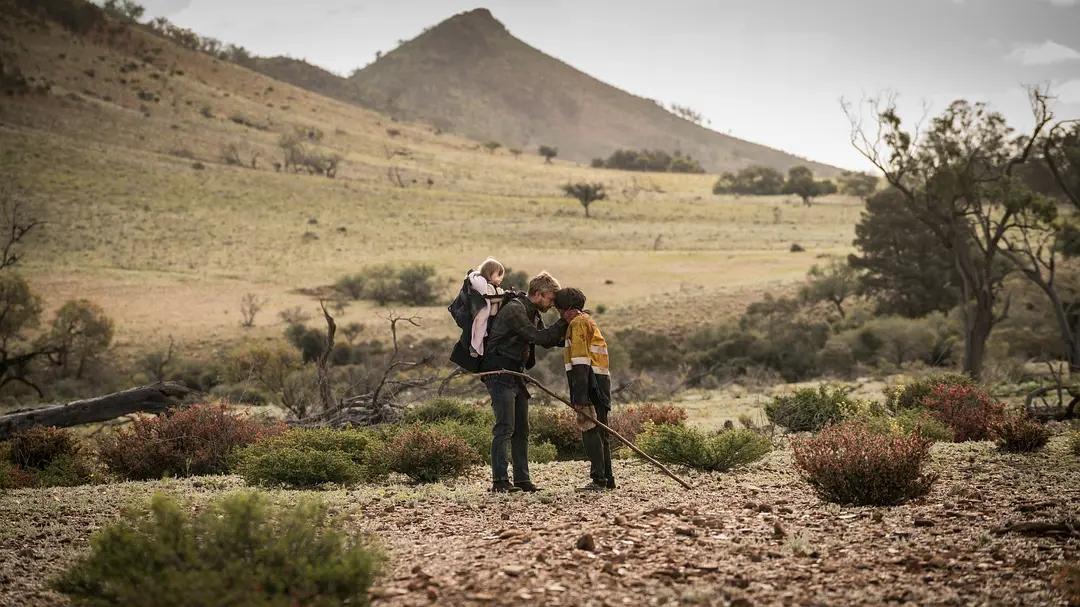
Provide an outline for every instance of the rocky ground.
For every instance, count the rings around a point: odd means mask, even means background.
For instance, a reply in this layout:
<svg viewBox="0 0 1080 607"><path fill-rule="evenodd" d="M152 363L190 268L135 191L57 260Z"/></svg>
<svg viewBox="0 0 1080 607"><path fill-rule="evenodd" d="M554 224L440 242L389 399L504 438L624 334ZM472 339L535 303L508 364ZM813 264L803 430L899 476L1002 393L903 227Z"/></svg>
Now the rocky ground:
<svg viewBox="0 0 1080 607"><path fill-rule="evenodd" d="M933 467L942 476L928 497L894 508L841 507L821 502L792 471L789 450L779 450L754 467L730 474L682 473L697 487L689 493L637 461L617 461L620 489L599 495L574 492L585 476L583 462L564 462L534 466L534 479L545 488L539 494L488 495L483 469L453 484L416 487L401 482L319 493L357 531L374 534L390 555L389 567L375 590L375 605L486 604L604 605L702 604L711 605L1068 605L1051 580L1063 564L1080 559L1080 537L1000 531L1010 523L1075 519L1080 515L1080 463L1059 436L1039 455L1000 455L989 443L935 446ZM64 598L46 589L47 580L86 548L91 533L114 518L122 506L161 490L180 495L196 504L243 485L238 477L203 477L184 480L0 493L0 605L63 605ZM311 492L274 491L273 500L288 503Z"/></svg>

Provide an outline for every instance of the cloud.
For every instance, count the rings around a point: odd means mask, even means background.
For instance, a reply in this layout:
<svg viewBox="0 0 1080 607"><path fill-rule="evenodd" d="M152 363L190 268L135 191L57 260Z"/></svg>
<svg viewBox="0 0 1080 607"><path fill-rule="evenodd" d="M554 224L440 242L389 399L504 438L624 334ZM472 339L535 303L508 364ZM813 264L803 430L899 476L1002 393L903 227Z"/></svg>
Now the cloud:
<svg viewBox="0 0 1080 607"><path fill-rule="evenodd" d="M1072 48L1050 40L1046 40L1040 44L1026 44L1017 46L1006 56L1010 60L1025 65L1044 65L1080 59L1080 52Z"/></svg>

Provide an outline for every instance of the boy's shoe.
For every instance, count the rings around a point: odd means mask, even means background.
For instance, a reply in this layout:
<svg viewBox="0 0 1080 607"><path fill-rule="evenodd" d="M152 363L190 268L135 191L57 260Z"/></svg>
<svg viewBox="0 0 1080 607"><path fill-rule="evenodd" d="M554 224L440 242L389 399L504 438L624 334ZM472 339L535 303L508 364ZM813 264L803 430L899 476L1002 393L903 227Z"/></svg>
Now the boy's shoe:
<svg viewBox="0 0 1080 607"><path fill-rule="evenodd" d="M577 489L578 492L599 492L606 491L607 489L606 485L602 484L593 481L586 485Z"/></svg>
<svg viewBox="0 0 1080 607"><path fill-rule="evenodd" d="M616 484L614 480L613 479L609 479L606 483L606 488L610 490L610 489L614 489L616 488Z"/></svg>
<svg viewBox="0 0 1080 607"><path fill-rule="evenodd" d="M535 484L530 481L523 481L521 482L514 482L513 486L518 489L525 492L534 492L539 491Z"/></svg>
<svg viewBox="0 0 1080 607"><path fill-rule="evenodd" d="M497 493L511 493L521 491L521 488L516 487L507 480L494 481L490 492Z"/></svg>

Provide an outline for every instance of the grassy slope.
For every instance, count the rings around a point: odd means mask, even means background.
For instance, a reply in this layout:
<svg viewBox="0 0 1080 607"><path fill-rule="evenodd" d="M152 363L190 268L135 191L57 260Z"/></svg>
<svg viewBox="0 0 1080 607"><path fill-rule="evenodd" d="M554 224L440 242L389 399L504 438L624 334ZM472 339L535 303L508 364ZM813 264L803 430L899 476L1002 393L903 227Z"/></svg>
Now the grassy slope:
<svg viewBox="0 0 1080 607"><path fill-rule="evenodd" d="M277 335L276 311L296 305L314 306L294 289L322 285L372 262L413 260L434 264L450 295L461 272L491 253L517 269L551 271L611 310L606 324L614 328L652 321L658 312L679 325L737 310L746 300L799 278L819 254L846 252L860 205L852 199L833 198L809 210L779 199L716 198L708 192L713 178L599 171L564 162L547 165L533 155L488 154L472 142L413 124L393 123L385 117L177 47L138 30L107 44L17 17L0 10L0 32L16 40L14 60L24 73L53 82L50 95L8 98L0 107L0 170L38 206L50 224L34 237L24 270L51 309L74 295L98 301L117 321L121 348L161 344L169 333L198 350L241 336L238 308L241 295L252 291L270 300L251 335ZM322 145L346 157L337 179L274 172L269 165L278 158L277 137L295 127L317 127L326 134ZM594 205L594 220L585 220L577 203L559 196L559 184L579 178L606 182L612 199ZM225 166L219 160L222 145L237 144L244 159L259 153L259 170ZM418 311L426 318L425 333L449 334L452 326L440 306ZM342 320L378 324L385 311L361 303L350 307ZM399 167L408 185L399 189L386 178L389 166ZM809 248L806 254L787 253L793 240ZM266 130L232 122L238 115ZM157 96L158 102L138 99L139 91Z"/></svg>

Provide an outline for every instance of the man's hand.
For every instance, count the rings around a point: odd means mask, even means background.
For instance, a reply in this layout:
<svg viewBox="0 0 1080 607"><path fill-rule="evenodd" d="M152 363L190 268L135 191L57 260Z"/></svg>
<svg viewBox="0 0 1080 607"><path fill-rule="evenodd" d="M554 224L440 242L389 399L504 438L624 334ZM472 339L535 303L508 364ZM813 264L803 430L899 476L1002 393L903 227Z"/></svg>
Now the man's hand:
<svg viewBox="0 0 1080 607"><path fill-rule="evenodd" d="M576 317L582 314L581 310L570 308L572 309L563 310L561 313L562 318L568 323L572 322Z"/></svg>
<svg viewBox="0 0 1080 607"><path fill-rule="evenodd" d="M589 419L589 417L596 419L596 412L594 407L589 404L582 404L580 405L571 405L577 414L576 419L576 424L579 430L584 432L596 427L596 424Z"/></svg>

